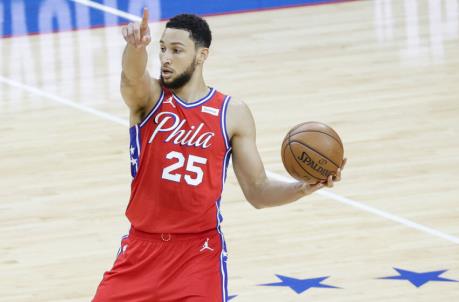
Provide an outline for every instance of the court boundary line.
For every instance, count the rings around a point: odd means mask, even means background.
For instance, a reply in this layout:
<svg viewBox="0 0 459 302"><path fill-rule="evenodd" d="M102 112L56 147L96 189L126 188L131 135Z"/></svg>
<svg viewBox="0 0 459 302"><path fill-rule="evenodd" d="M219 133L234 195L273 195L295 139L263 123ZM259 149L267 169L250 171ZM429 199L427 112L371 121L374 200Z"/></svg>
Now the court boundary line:
<svg viewBox="0 0 459 302"><path fill-rule="evenodd" d="M459 245L459 238L420 224L404 218L381 210L353 200L327 190L322 189L314 193L326 197L344 204L392 221L417 230L446 240ZM61 104L96 116L123 126L129 126L129 122L126 120L105 112L100 111L91 107L79 104L65 98L54 95L43 90L2 76L0 74L0 83L6 84L16 88L21 89L33 94L47 98ZM296 181L291 178L266 170L267 175L272 178L283 181L293 182Z"/></svg>
<svg viewBox="0 0 459 302"><path fill-rule="evenodd" d="M129 126L128 121L118 117L105 112L100 111L91 107L82 105L70 100L55 95L35 87L21 83L17 81L4 77L0 75L0 82L11 86L17 88L21 89L33 94L44 97L64 105L70 107L77 109L81 111L89 113L99 117L125 126Z"/></svg>
<svg viewBox="0 0 459 302"><path fill-rule="evenodd" d="M142 18L123 11L112 7L88 0L68 0L70 1L84 5L111 14L124 18L128 20L140 22Z"/></svg>
<svg viewBox="0 0 459 302"><path fill-rule="evenodd" d="M346 205L353 207L386 219L429 234L438 237L445 239L454 243L459 244L459 238L442 232L432 228L419 224L407 219L373 207L369 206L365 204L345 197L328 190L322 189L314 193L334 200ZM267 170L267 174L271 177L278 180L292 182L295 180L284 176Z"/></svg>
<svg viewBox="0 0 459 302"><path fill-rule="evenodd" d="M297 8L302 7L317 6L326 5L341 4L360 1L358 0L324 0L324 2L294 4L277 6L260 8L247 9L232 11L200 14L204 17L210 17L228 15L250 13L269 11L275 10ZM122 17L128 20L135 21L141 21L141 18L137 16L115 8L108 6L89 0L67 0L74 2L94 8L109 13ZM167 20L170 18L160 18L151 22L162 22Z"/></svg>

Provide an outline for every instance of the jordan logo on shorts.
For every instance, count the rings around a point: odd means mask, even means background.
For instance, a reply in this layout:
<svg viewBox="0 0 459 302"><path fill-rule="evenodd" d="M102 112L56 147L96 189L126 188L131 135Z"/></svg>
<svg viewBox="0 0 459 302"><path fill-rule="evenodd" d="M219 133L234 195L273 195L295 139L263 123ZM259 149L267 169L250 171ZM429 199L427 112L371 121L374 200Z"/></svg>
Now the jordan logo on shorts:
<svg viewBox="0 0 459 302"><path fill-rule="evenodd" d="M203 245L203 246L200 251L201 252L207 249L213 251L215 250L211 248L210 249L208 242L209 242L209 238L207 238L207 239Z"/></svg>

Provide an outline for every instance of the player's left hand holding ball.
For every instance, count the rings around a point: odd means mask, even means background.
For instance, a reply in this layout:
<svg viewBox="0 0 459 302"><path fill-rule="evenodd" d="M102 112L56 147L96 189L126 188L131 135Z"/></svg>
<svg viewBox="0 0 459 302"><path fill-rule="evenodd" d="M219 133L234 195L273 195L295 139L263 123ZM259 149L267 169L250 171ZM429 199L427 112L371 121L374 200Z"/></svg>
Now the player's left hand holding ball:
<svg viewBox="0 0 459 302"><path fill-rule="evenodd" d="M347 158L344 158L341 167L337 169L336 175L330 175L327 180L328 181L319 182L315 184L312 184L304 183L302 187L302 190L306 196L324 187L328 187L329 188L333 187L335 182L337 182L341 180L341 172L343 169L347 161Z"/></svg>

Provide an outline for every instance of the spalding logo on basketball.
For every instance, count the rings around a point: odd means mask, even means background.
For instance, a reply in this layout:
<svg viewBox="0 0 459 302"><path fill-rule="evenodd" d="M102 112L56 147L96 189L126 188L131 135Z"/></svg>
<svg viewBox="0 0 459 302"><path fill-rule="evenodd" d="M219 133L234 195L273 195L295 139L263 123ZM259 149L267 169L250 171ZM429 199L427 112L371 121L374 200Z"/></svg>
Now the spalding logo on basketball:
<svg viewBox="0 0 459 302"><path fill-rule="evenodd" d="M289 174L296 179L313 184L322 181L326 181L329 175L336 175L337 170L342 164L344 156L344 151L342 141L336 132L330 127L322 123L316 122L307 122L295 126L287 133L282 144L281 155L284 166Z"/></svg>

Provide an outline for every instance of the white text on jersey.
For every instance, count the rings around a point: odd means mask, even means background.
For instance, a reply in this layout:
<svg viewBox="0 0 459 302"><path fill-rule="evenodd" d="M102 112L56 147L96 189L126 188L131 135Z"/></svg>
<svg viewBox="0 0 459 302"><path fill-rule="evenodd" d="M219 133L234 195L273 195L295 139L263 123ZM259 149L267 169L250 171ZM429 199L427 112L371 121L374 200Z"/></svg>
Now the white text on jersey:
<svg viewBox="0 0 459 302"><path fill-rule="evenodd" d="M173 138L173 143L182 145L198 147L207 148L211 145L210 141L216 134L212 132L206 132L200 133L203 127L204 127L204 123L201 123L197 128L192 125L189 130L184 130L182 128L186 122L186 119L181 120L177 115L171 112L160 112L156 117L154 121L157 125L157 126L150 138L148 142L150 145L159 132L170 132L170 133L164 142L170 142ZM173 120L173 124L168 127L166 125L169 120Z"/></svg>

